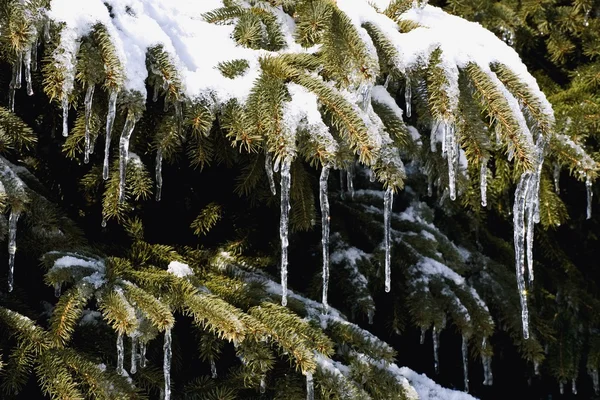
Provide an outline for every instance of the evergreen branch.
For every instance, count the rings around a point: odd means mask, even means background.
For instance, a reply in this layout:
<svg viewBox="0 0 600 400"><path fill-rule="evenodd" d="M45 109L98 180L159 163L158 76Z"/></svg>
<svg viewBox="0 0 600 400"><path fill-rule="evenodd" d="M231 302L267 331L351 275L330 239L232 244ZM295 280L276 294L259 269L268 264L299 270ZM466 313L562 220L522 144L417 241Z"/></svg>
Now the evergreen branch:
<svg viewBox="0 0 600 400"><path fill-rule="evenodd" d="M75 327L81 316L84 308L92 294L91 290L85 290L79 286L74 286L66 292L62 294L56 306L50 319L50 336L54 347L62 348L66 346L72 337Z"/></svg>
<svg viewBox="0 0 600 400"><path fill-rule="evenodd" d="M190 227L194 230L194 234L199 236L208 234L208 233L216 224L222 217L222 207L218 204L214 203L210 203L204 208L192 223Z"/></svg>
<svg viewBox="0 0 600 400"><path fill-rule="evenodd" d="M163 331L166 329L170 329L173 327L175 320L168 306L164 304L159 300L142 289L132 284L124 285L124 290L125 296L129 302L144 314L148 319L159 331Z"/></svg>

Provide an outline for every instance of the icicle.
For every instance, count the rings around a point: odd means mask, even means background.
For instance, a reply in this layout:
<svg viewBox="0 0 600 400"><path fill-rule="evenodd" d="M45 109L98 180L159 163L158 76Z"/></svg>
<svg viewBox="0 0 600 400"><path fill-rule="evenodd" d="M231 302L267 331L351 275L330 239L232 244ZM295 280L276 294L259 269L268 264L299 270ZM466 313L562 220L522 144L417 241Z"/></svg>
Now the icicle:
<svg viewBox="0 0 600 400"><path fill-rule="evenodd" d="M428 197L432 197L433 195L433 183L431 178L429 176L428 178L427 195Z"/></svg>
<svg viewBox="0 0 600 400"><path fill-rule="evenodd" d="M464 386L464 390L465 392L469 392L469 388L468 365L468 339L467 337L463 335L462 338L462 356L463 366Z"/></svg>
<svg viewBox="0 0 600 400"><path fill-rule="evenodd" d="M558 194L560 194L560 173L561 171L560 166L557 162L556 164L554 164L553 176L554 182L555 192Z"/></svg>
<svg viewBox="0 0 600 400"><path fill-rule="evenodd" d="M374 170L369 169L368 171L369 179L370 182L375 182L376 178L376 174L372 171Z"/></svg>
<svg viewBox="0 0 600 400"><path fill-rule="evenodd" d="M519 182L515 194L513 212L515 258L517 281L521 305L521 311L523 334L524 338L528 340L529 334L529 321L527 301L527 293L525 285L525 257L524 253L525 231L525 214L528 195L531 185L532 175L529 173L524 173Z"/></svg>
<svg viewBox="0 0 600 400"><path fill-rule="evenodd" d="M374 322L374 310L373 308L369 308L370 309L367 312L368 322L371 326Z"/></svg>
<svg viewBox="0 0 600 400"><path fill-rule="evenodd" d="M119 161L119 202L123 202L125 199L126 171L128 159L129 159L129 142L133 131L135 127L135 120L132 113L128 112L124 127L120 138L119 147L120 158Z"/></svg>
<svg viewBox="0 0 600 400"><path fill-rule="evenodd" d="M564 382L561 380L559 383L559 390L561 395L565 394L564 393Z"/></svg>
<svg viewBox="0 0 600 400"><path fill-rule="evenodd" d="M594 391L596 395L600 395L600 384L599 373L597 368L595 368L589 371L589 372L592 378Z"/></svg>
<svg viewBox="0 0 600 400"><path fill-rule="evenodd" d="M484 373L484 378L483 385L490 386L493 384L493 378L491 366L491 356L487 355L484 353L487 348L487 339L485 336L482 341L482 362Z"/></svg>
<svg viewBox="0 0 600 400"><path fill-rule="evenodd" d="M136 336L132 336L131 339L131 360L130 373L132 374L136 374L137 370L137 360L138 356L137 351L138 337Z"/></svg>
<svg viewBox="0 0 600 400"><path fill-rule="evenodd" d="M362 101L360 106L363 111L366 111L371 101L372 88L372 84L364 84L361 89L361 93Z"/></svg>
<svg viewBox="0 0 600 400"><path fill-rule="evenodd" d="M443 125L445 146L443 146L443 154L446 154L448 169L449 191L450 198L453 202L456 198L456 176L458 160L458 145L456 141L455 128L453 124L444 123Z"/></svg>
<svg viewBox="0 0 600 400"><path fill-rule="evenodd" d="M11 85L10 84L9 91L8 107L11 112L14 112L15 110L15 88Z"/></svg>
<svg viewBox="0 0 600 400"><path fill-rule="evenodd" d="M62 133L63 137L67 137L68 135L68 113L69 107L68 98L68 94L64 93L63 92L62 100L62 104L63 124L63 129Z"/></svg>
<svg viewBox="0 0 600 400"><path fill-rule="evenodd" d="M117 338L117 365L116 370L117 374L122 375L123 373L124 353L123 334L119 331Z"/></svg>
<svg viewBox="0 0 600 400"><path fill-rule="evenodd" d="M153 102L157 102L159 95L159 85L154 85L153 90L153 95L152 100Z"/></svg>
<svg viewBox="0 0 600 400"><path fill-rule="evenodd" d="M481 203L482 207L486 207L487 205L487 174L488 170L487 165L487 159L483 158L481 165L480 176L480 183Z"/></svg>
<svg viewBox="0 0 600 400"><path fill-rule="evenodd" d="M164 400L170 400L171 396L171 382L170 375L172 355L171 348L172 343L171 330L170 328L165 329L163 350L164 354L163 366L164 382Z"/></svg>
<svg viewBox="0 0 600 400"><path fill-rule="evenodd" d="M163 183L162 176L162 167L163 153L161 148L160 147L157 149L155 165L156 183L156 200L157 202L161 200L162 184Z"/></svg>
<svg viewBox="0 0 600 400"><path fill-rule="evenodd" d="M436 374L439 374L439 333L436 328L437 327L433 326L432 333L433 344L434 360L434 369Z"/></svg>
<svg viewBox="0 0 600 400"><path fill-rule="evenodd" d="M353 165L349 165L346 170L347 184L347 188L349 193L352 200L354 199L354 186L353 182L354 174L354 167Z"/></svg>
<svg viewBox="0 0 600 400"><path fill-rule="evenodd" d="M22 71L23 57L23 53L21 52L17 52L17 59L14 65L13 66L14 70L13 75L14 83L14 87L15 89L19 89L21 88L22 80Z"/></svg>
<svg viewBox="0 0 600 400"><path fill-rule="evenodd" d="M386 79L383 86L384 86L385 89L387 89L390 81L391 75L392 74L388 74L386 77Z"/></svg>
<svg viewBox="0 0 600 400"><path fill-rule="evenodd" d="M430 148L433 153L437 152L437 134L439 127L440 123L438 121L434 121L432 124L431 128L430 139Z"/></svg>
<svg viewBox="0 0 600 400"><path fill-rule="evenodd" d="M8 250L9 258L8 286L8 291L11 292L13 288L14 272L15 258L17 246L16 245L17 223L20 216L20 212L15 211L11 211L9 218Z"/></svg>
<svg viewBox="0 0 600 400"><path fill-rule="evenodd" d="M577 391L576 378L572 378L571 385L572 394L576 395L577 393Z"/></svg>
<svg viewBox="0 0 600 400"><path fill-rule="evenodd" d="M84 102L85 106L85 149L84 162L85 164L89 163L89 155L91 151L90 126L91 115L93 98L94 93L95 85L89 84L87 88Z"/></svg>
<svg viewBox="0 0 600 400"><path fill-rule="evenodd" d="M391 221L391 217L393 201L393 191L390 186L386 191L384 197L384 236L385 258L385 291L390 293L391 287Z"/></svg>
<svg viewBox="0 0 600 400"><path fill-rule="evenodd" d="M32 96L33 94L31 71L32 65L32 51L31 46L25 50L24 55L24 60L23 60L25 67L25 73L26 87L28 96Z"/></svg>
<svg viewBox="0 0 600 400"><path fill-rule="evenodd" d="M56 298L59 298L61 295L61 284L60 282L56 282L54 285L54 293Z"/></svg>
<svg viewBox="0 0 600 400"><path fill-rule="evenodd" d="M328 312L328 301L327 297L328 293L329 275L329 251L330 221L330 214L328 196L328 178L330 169L329 166L323 166L320 176L320 199L322 231L322 254L323 260L322 277L323 281L322 298L323 310L325 314Z"/></svg>
<svg viewBox="0 0 600 400"><path fill-rule="evenodd" d="M271 154L267 151L265 151L265 169L269 183L271 191L273 195L276 195L276 188L273 171L273 165L272 158Z"/></svg>
<svg viewBox="0 0 600 400"><path fill-rule="evenodd" d="M405 90L405 95L406 113L406 117L409 118L411 117L411 112L412 92L410 80L410 79L407 74L405 77L405 85L406 83Z"/></svg>
<svg viewBox="0 0 600 400"><path fill-rule="evenodd" d="M340 169L340 198L343 200L345 200L345 194L346 190L344 186L345 178L344 174L346 170Z"/></svg>
<svg viewBox="0 0 600 400"><path fill-rule="evenodd" d="M537 376L541 375L540 374L540 365L538 361L536 360L534 360L534 374Z"/></svg>
<svg viewBox="0 0 600 400"><path fill-rule="evenodd" d="M591 179L589 175L586 175L586 182L587 206L587 220L591 219L592 215L592 196L593 198L592 184Z"/></svg>
<svg viewBox="0 0 600 400"><path fill-rule="evenodd" d="M420 344L423 345L425 340L426 330L423 326L421 329L420 340Z"/></svg>
<svg viewBox="0 0 600 400"><path fill-rule="evenodd" d="M313 376L311 372L308 372L304 375L306 375L306 382L307 400L314 400L314 387Z"/></svg>
<svg viewBox="0 0 600 400"><path fill-rule="evenodd" d="M263 394L265 393L266 389L266 384L265 377L264 374L261 378L260 383L260 393Z"/></svg>
<svg viewBox="0 0 600 400"><path fill-rule="evenodd" d="M103 179L107 181L109 174L109 161L110 149L111 135L115 117L116 111L117 91L113 89L110 91L109 96L107 117L106 128L106 133L105 150L103 166Z"/></svg>
<svg viewBox="0 0 600 400"><path fill-rule="evenodd" d="M104 228L106 228L107 224L107 222L105 218L103 218L101 223L101 227Z"/></svg>
<svg viewBox="0 0 600 400"><path fill-rule="evenodd" d="M214 360L214 359L211 358L210 361L211 375L212 379L217 379L218 376L216 364Z"/></svg>
<svg viewBox="0 0 600 400"><path fill-rule="evenodd" d="M289 195L290 189L290 182L291 178L290 174L291 160L287 159L282 161L281 170L281 201L280 208L281 212L280 219L280 224L281 256L281 274L282 296L282 305L287 306L287 279L288 257L288 229L289 221L290 199Z"/></svg>
<svg viewBox="0 0 600 400"><path fill-rule="evenodd" d="M141 340L140 340L139 344L140 350L140 355L139 353L140 361L140 367L145 369L147 360L146 357L147 344L145 341Z"/></svg>
<svg viewBox="0 0 600 400"><path fill-rule="evenodd" d="M37 57L38 45L38 41L37 37L36 37L33 44L31 48L31 71L37 71L38 55Z"/></svg>

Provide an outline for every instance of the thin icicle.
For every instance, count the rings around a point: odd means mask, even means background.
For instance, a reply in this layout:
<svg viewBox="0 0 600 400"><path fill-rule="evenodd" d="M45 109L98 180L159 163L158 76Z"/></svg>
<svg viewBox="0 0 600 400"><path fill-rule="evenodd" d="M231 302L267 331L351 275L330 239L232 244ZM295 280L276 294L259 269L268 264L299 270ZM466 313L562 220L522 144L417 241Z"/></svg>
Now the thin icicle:
<svg viewBox="0 0 600 400"><path fill-rule="evenodd" d="M306 376L306 382L307 400L314 400L314 388L313 375L310 371L305 374Z"/></svg>
<svg viewBox="0 0 600 400"><path fill-rule="evenodd" d="M410 118L412 113L411 112L412 92L410 80L410 79L407 74L405 77L405 94L406 114L406 118Z"/></svg>
<svg viewBox="0 0 600 400"><path fill-rule="evenodd" d="M11 211L9 218L8 248L9 260L8 285L8 290L10 293L13 289L14 274L14 270L16 250L17 223L20 216L20 212L16 211Z"/></svg>
<svg viewBox="0 0 600 400"><path fill-rule="evenodd" d="M368 322L371 326L374 322L374 312L375 312L373 308L368 308L370 309L367 312Z"/></svg>
<svg viewBox="0 0 600 400"><path fill-rule="evenodd" d="M346 189L344 186L345 179L345 175L344 175L346 171L342 169L340 169L340 198L343 200L345 200L345 195Z"/></svg>
<svg viewBox="0 0 600 400"><path fill-rule="evenodd" d="M119 202L123 202L125 199L126 173L127 163L129 159L129 144L131 136L135 127L135 120L132 113L129 112L126 119L120 139L119 146L120 157L119 160Z"/></svg>
<svg viewBox="0 0 600 400"><path fill-rule="evenodd" d="M444 135L444 141L445 145L443 151L445 150L447 160L448 168L449 192L450 198L453 202L456 198L456 177L458 161L458 146L455 134L455 128L453 124L443 123Z"/></svg>
<svg viewBox="0 0 600 400"><path fill-rule="evenodd" d="M371 102L372 89L373 85L371 84L364 84L360 90L361 94L362 101L360 106L363 111L366 111L368 107Z"/></svg>
<svg viewBox="0 0 600 400"><path fill-rule="evenodd" d="M170 376L171 368L172 352L171 347L172 345L171 328L165 329L163 350L164 354L163 364L164 384L164 400L170 400L171 396L171 378Z"/></svg>
<svg viewBox="0 0 600 400"><path fill-rule="evenodd" d="M281 200L280 209L281 213L280 218L281 261L281 275L282 297L281 301L283 306L287 306L287 285L288 251L288 239L289 218L290 202L290 184L291 178L290 174L291 160L286 159L282 161L281 168Z"/></svg>
<svg viewBox="0 0 600 400"><path fill-rule="evenodd" d="M534 360L534 374L537 376L541 375L540 374L540 365L538 361L536 360Z"/></svg>
<svg viewBox="0 0 600 400"><path fill-rule="evenodd" d="M23 57L23 53L21 52L17 52L17 59L13 67L14 69L14 76L13 74L14 82L14 87L15 89L19 89L21 88L22 80L22 71Z"/></svg>
<svg viewBox="0 0 600 400"><path fill-rule="evenodd" d="M387 89L391 78L391 74L388 74L386 77L385 81L383 86L384 86L385 89Z"/></svg>
<svg viewBox="0 0 600 400"><path fill-rule="evenodd" d="M25 51L23 56L24 56L25 75L26 84L26 88L28 96L32 96L33 94L31 71L32 67L32 49L30 45Z"/></svg>
<svg viewBox="0 0 600 400"><path fill-rule="evenodd" d="M491 356L485 354L485 350L487 349L487 339L485 336L482 341L482 362L484 377L483 385L490 386L493 384L493 376L491 366Z"/></svg>
<svg viewBox="0 0 600 400"><path fill-rule="evenodd" d="M31 71L37 71L38 55L37 53L38 49L38 41L37 37L36 37L33 44L31 48Z"/></svg>
<svg viewBox="0 0 600 400"><path fill-rule="evenodd" d="M131 348L130 373L132 374L136 374L137 370L137 364L138 356L137 351L138 337L134 335L134 336L131 337Z"/></svg>
<svg viewBox="0 0 600 400"><path fill-rule="evenodd" d="M320 199L322 231L322 254L323 260L322 277L323 281L322 296L323 311L326 314L329 308L327 294L328 296L329 272L329 247L330 225L330 213L328 197L328 179L330 170L330 166L323 166L320 176Z"/></svg>
<svg viewBox="0 0 600 400"><path fill-rule="evenodd" d="M62 286L60 282L58 282L54 284L54 293L56 298L59 298L61 296L61 292Z"/></svg>
<svg viewBox="0 0 600 400"><path fill-rule="evenodd" d="M260 383L260 393L263 394L266 392L266 382L264 374L261 378Z"/></svg>
<svg viewBox="0 0 600 400"><path fill-rule="evenodd" d="M270 153L267 151L265 151L265 169L269 183L270 187L270 189L273 195L276 195L276 186L274 178L273 167L272 157Z"/></svg>
<svg viewBox="0 0 600 400"><path fill-rule="evenodd" d="M562 379L559 383L559 390L561 395L565 394L564 393L564 382Z"/></svg>
<svg viewBox="0 0 600 400"><path fill-rule="evenodd" d="M11 85L9 86L8 107L11 112L13 112L15 111L15 88Z"/></svg>
<svg viewBox="0 0 600 400"><path fill-rule="evenodd" d="M157 150L155 163L156 195L156 200L157 202L161 200L162 186L163 182L162 177L162 170L163 152L160 146Z"/></svg>
<svg viewBox="0 0 600 400"><path fill-rule="evenodd" d="M434 360L434 369L436 374L439 374L439 333L436 328L437 327L433 326L432 333L433 344Z"/></svg>
<svg viewBox="0 0 600 400"><path fill-rule="evenodd" d="M571 385L572 394L576 395L577 393L577 389L576 378L572 378Z"/></svg>
<svg viewBox="0 0 600 400"><path fill-rule="evenodd" d="M216 364L214 360L214 359L211 358L210 361L211 375L212 379L217 379L218 376Z"/></svg>
<svg viewBox="0 0 600 400"><path fill-rule="evenodd" d="M420 344L423 345L425 340L426 330L423 326L421 329L420 340Z"/></svg>
<svg viewBox="0 0 600 400"><path fill-rule="evenodd" d="M352 201L354 198L354 186L353 182L354 176L354 165L350 164L351 165L348 165L346 170L347 186L348 192Z"/></svg>
<svg viewBox="0 0 600 400"><path fill-rule="evenodd" d="M384 197L384 236L385 258L385 291L390 293L391 287L391 217L393 202L393 191L390 186L386 191Z"/></svg>
<svg viewBox="0 0 600 400"><path fill-rule="evenodd" d="M116 104L118 92L114 89L110 91L109 96L107 118L106 127L106 131L105 150L103 166L103 179L107 181L109 174L109 163L110 149L111 135L116 113Z"/></svg>
<svg viewBox="0 0 600 400"><path fill-rule="evenodd" d="M90 126L91 115L93 98L95 87L96 86L92 84L88 84L85 96L84 105L85 103L85 141L84 162L85 164L89 163L89 156L91 151Z"/></svg>
<svg viewBox="0 0 600 400"><path fill-rule="evenodd" d="M63 125L63 129L62 133L63 137L67 137L68 135L68 112L69 108L68 95L67 93L63 93L62 99L62 103Z"/></svg>
<svg viewBox="0 0 600 400"><path fill-rule="evenodd" d="M433 183L431 177L428 177L427 194L428 197L432 197L433 195Z"/></svg>
<svg viewBox="0 0 600 400"><path fill-rule="evenodd" d="M469 388L468 365L468 339L467 337L463 335L462 338L462 356L463 366L464 386L464 390L465 392L469 392Z"/></svg>
<svg viewBox="0 0 600 400"><path fill-rule="evenodd" d="M487 164L487 159L484 158L481 163L480 178L480 183L481 203L482 207L486 207L487 205L487 175L488 171Z"/></svg>
<svg viewBox="0 0 600 400"><path fill-rule="evenodd" d="M117 374L122 375L123 373L124 355L124 351L123 334L119 331L117 338L117 363L116 370Z"/></svg>
<svg viewBox="0 0 600 400"><path fill-rule="evenodd" d="M153 102L157 102L159 95L159 85L154 85L153 90L153 95L152 100Z"/></svg>
<svg viewBox="0 0 600 400"><path fill-rule="evenodd" d="M560 175L561 169L559 164L555 162L554 166L553 175L555 191L558 194L560 194Z"/></svg>
<svg viewBox="0 0 600 400"><path fill-rule="evenodd" d="M589 370L589 373L591 377L592 378L594 391L596 395L600 395L600 384L599 373L597 368L596 368Z"/></svg>
<svg viewBox="0 0 600 400"><path fill-rule="evenodd" d="M591 219L592 215L592 196L593 198L592 184L591 179L589 175L586 175L586 181L585 186L586 184L587 204L587 220Z"/></svg>
<svg viewBox="0 0 600 400"><path fill-rule="evenodd" d="M430 149L433 153L437 152L437 134L439 127L439 122L434 120L431 126L430 139Z"/></svg>
<svg viewBox="0 0 600 400"><path fill-rule="evenodd" d="M140 367L145 369L147 360L146 357L147 344L145 341L141 340L140 340L139 344L140 350L140 355L139 353L140 361Z"/></svg>

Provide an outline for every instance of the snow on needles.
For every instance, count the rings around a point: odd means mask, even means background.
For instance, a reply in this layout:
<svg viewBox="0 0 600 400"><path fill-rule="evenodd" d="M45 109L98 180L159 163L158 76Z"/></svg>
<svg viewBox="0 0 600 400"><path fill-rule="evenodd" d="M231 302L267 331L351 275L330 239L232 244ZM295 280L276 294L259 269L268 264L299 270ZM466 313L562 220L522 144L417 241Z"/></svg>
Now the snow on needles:
<svg viewBox="0 0 600 400"><path fill-rule="evenodd" d="M188 276L193 275L193 272L189 266L188 264L182 263L178 261L171 261L168 266L168 267L167 271L172 274L178 277L182 278Z"/></svg>

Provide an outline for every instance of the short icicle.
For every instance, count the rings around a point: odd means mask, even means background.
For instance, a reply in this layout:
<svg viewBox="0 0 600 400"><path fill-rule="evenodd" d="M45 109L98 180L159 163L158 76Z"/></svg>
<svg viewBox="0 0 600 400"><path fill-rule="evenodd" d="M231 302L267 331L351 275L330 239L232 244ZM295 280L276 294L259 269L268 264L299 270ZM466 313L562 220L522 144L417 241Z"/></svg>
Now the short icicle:
<svg viewBox="0 0 600 400"><path fill-rule="evenodd" d="M170 375L171 371L172 351L172 343L171 328L165 329L163 350L164 354L163 364L164 384L164 400L170 400L171 396L171 379Z"/></svg>
<svg viewBox="0 0 600 400"><path fill-rule="evenodd" d="M491 356L484 353L487 348L487 339L485 336L482 341L482 356L481 354L484 377L483 385L487 386L491 386L493 383L493 376L491 366Z"/></svg>
<svg viewBox="0 0 600 400"><path fill-rule="evenodd" d="M116 104L118 92L114 89L109 92L108 109L106 127L106 131L105 150L103 166L103 179L107 181L109 174L109 163L110 149L111 135L116 113Z"/></svg>
<svg viewBox="0 0 600 400"><path fill-rule="evenodd" d="M559 164L555 162L553 172L553 176L555 192L560 195L560 175L561 169Z"/></svg>
<svg viewBox="0 0 600 400"><path fill-rule="evenodd" d="M487 175L488 171L487 164L487 160L488 159L484 158L481 163L480 178L480 183L481 203L482 207L486 207L487 205Z"/></svg>
<svg viewBox="0 0 600 400"><path fill-rule="evenodd" d="M62 103L63 125L63 129L62 133L63 137L67 137L69 129L68 128L68 114L69 106L68 95L67 93L63 93L62 98Z"/></svg>
<svg viewBox="0 0 600 400"><path fill-rule="evenodd" d="M576 395L578 391L577 390L576 378L572 378L571 384L571 388L572 394L574 394Z"/></svg>
<svg viewBox="0 0 600 400"><path fill-rule="evenodd" d="M592 183L591 179L589 175L586 175L586 181L585 186L586 184L587 205L587 220L591 219L592 215L592 197L593 199Z"/></svg>
<svg viewBox="0 0 600 400"><path fill-rule="evenodd" d="M433 325L432 334L433 343L434 361L434 369L436 374L439 374L439 333L436 327L434 326Z"/></svg>
<svg viewBox="0 0 600 400"><path fill-rule="evenodd" d="M261 394L264 394L266 391L266 382L264 374L261 378L260 383L260 389L259 389Z"/></svg>
<svg viewBox="0 0 600 400"><path fill-rule="evenodd" d="M310 371L305 374L306 378L306 382L307 400L314 400L314 386L313 375Z"/></svg>
<svg viewBox="0 0 600 400"><path fill-rule="evenodd" d="M393 202L393 189L390 187L386 189L384 197L384 237L385 259L385 291L390 293L391 287L391 217Z"/></svg>
<svg viewBox="0 0 600 400"><path fill-rule="evenodd" d="M469 387L468 364L468 339L464 334L462 337L462 344L461 348L462 352L463 370L464 384L464 390L465 392L469 392Z"/></svg>
<svg viewBox="0 0 600 400"><path fill-rule="evenodd" d="M31 71L32 69L32 47L30 46L25 50L24 55L24 60L23 60L25 68L25 75L26 87L28 96L32 96L33 94Z"/></svg>
<svg viewBox="0 0 600 400"><path fill-rule="evenodd" d="M162 180L162 170L163 152L160 146L157 150L155 164L155 168L156 190L156 200L158 203L161 199L162 191L163 178Z"/></svg>
<svg viewBox="0 0 600 400"><path fill-rule="evenodd" d="M14 275L15 257L17 248L16 246L17 224L18 220L20 216L20 212L16 211L11 211L9 218L8 248L9 260L8 285L8 290L10 293L13 289Z"/></svg>
<svg viewBox="0 0 600 400"><path fill-rule="evenodd" d="M562 379L559 383L559 390L561 395L565 394L564 393L564 382Z"/></svg>
<svg viewBox="0 0 600 400"><path fill-rule="evenodd" d="M600 384L599 373L597 368L596 368L589 370L589 373L592 379L594 391L596 395L600 395Z"/></svg>
<svg viewBox="0 0 600 400"><path fill-rule="evenodd" d="M84 162L85 164L89 163L89 157L91 148L90 129L90 125L92 106L93 98L95 87L96 86L92 84L88 84L85 96L84 105L85 103L85 141Z"/></svg>
<svg viewBox="0 0 600 400"><path fill-rule="evenodd" d="M287 289L288 247L289 243L288 239L289 221L290 199L290 189L291 177L290 173L291 161L287 158L281 162L281 200L280 209L281 213L280 218L281 261L281 275L282 297L281 304L285 307L287 304Z"/></svg>
<svg viewBox="0 0 600 400"><path fill-rule="evenodd" d="M138 337L134 335L132 336L131 337L131 346L130 373L132 374L136 374L137 370L137 368L138 352L137 354Z"/></svg>
<svg viewBox="0 0 600 400"><path fill-rule="evenodd" d="M124 371L123 367L124 361L124 352L123 333L119 332L117 336L117 363L116 370L117 374L122 375Z"/></svg>
<svg viewBox="0 0 600 400"><path fill-rule="evenodd" d="M276 186L274 178L273 167L273 163L271 154L267 151L265 151L265 169L269 183L270 189L273 195L276 195Z"/></svg>
<svg viewBox="0 0 600 400"><path fill-rule="evenodd" d="M412 96L412 91L411 86L410 79L407 74L405 77L405 95L406 113L406 117L410 119L412 112L411 108Z"/></svg>
<svg viewBox="0 0 600 400"><path fill-rule="evenodd" d="M330 166L323 166L320 176L320 202L321 212L322 234L322 254L323 260L322 277L323 281L322 296L323 312L326 314L329 308L327 294L328 296L329 272L329 247L330 225L330 213L328 197L328 179L330 170Z"/></svg>
<svg viewBox="0 0 600 400"><path fill-rule="evenodd" d="M211 374L211 378L213 379L217 379L218 376L216 364L213 358L210 359Z"/></svg>
<svg viewBox="0 0 600 400"><path fill-rule="evenodd" d="M420 344L423 345L425 340L426 330L423 326L421 329L420 340Z"/></svg>
<svg viewBox="0 0 600 400"><path fill-rule="evenodd" d="M60 282L58 282L54 284L54 293L56 298L58 298L62 295L61 294L62 287Z"/></svg>
<svg viewBox="0 0 600 400"><path fill-rule="evenodd" d="M123 202L125 199L126 177L126 173L127 163L129 159L129 144L131 136L135 127L135 120L132 113L129 112L126 119L120 139L119 146L119 151L120 155L119 162L119 202Z"/></svg>
<svg viewBox="0 0 600 400"><path fill-rule="evenodd" d="M140 362L140 367L145 369L147 360L146 357L147 344L145 341L141 340L139 342L140 354L139 352Z"/></svg>
<svg viewBox="0 0 600 400"><path fill-rule="evenodd" d="M348 165L346 171L347 185L347 189L351 199L353 200L354 198L354 181L353 183L354 175L354 166L355 165L352 164Z"/></svg>

